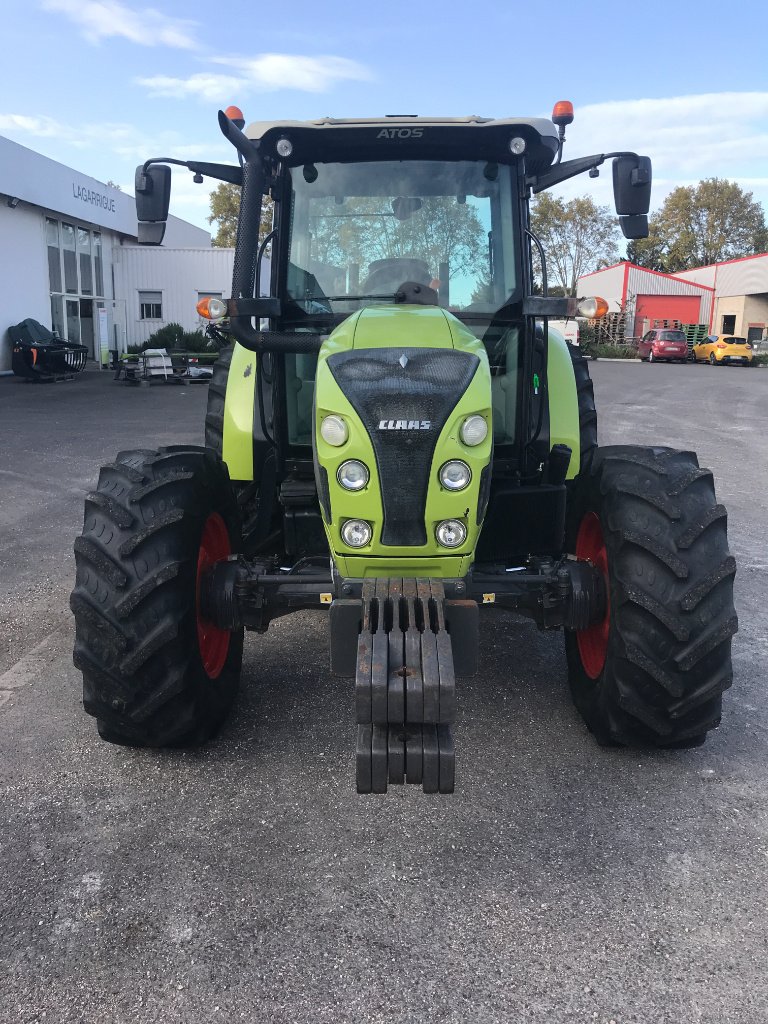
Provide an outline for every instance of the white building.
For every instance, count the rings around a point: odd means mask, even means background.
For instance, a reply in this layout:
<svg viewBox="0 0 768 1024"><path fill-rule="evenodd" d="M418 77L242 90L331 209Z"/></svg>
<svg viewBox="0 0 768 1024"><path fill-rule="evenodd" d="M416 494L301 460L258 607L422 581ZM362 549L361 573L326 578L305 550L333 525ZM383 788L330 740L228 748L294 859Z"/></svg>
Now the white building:
<svg viewBox="0 0 768 1024"><path fill-rule="evenodd" d="M233 250L211 248L210 233L175 217L169 218L163 246L156 249L136 246L137 221L133 197L0 136L0 266L4 297L0 307L0 372L9 372L12 358L6 328L30 317L57 331L61 337L87 345L92 358L105 361L109 349L125 350L126 345L140 343L165 322L179 322L188 331L200 326L195 307L199 295L228 295L231 286Z"/></svg>

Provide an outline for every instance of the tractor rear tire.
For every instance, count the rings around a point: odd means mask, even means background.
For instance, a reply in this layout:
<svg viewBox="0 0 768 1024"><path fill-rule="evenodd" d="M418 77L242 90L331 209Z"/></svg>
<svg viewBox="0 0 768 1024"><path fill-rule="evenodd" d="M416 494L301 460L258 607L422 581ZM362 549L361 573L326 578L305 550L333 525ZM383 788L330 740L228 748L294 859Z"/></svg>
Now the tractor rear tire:
<svg viewBox="0 0 768 1024"><path fill-rule="evenodd" d="M580 474L586 472L598 447L597 424L597 414L594 396L594 390L589 371L588 360L581 354L577 348L569 344L568 348L572 362L577 391L580 437Z"/></svg>
<svg viewBox="0 0 768 1024"><path fill-rule="evenodd" d="M581 479L568 515L567 550L589 560L603 571L608 597L605 620L579 632L566 632L566 651L572 696L586 723L601 744L649 747L697 747L720 721L722 694L732 683L731 639L738 627L733 598L735 562L728 549L726 508L716 503L712 473L699 468L695 453L661 448L614 446L598 449L587 477Z"/></svg>
<svg viewBox="0 0 768 1024"><path fill-rule="evenodd" d="M153 450L119 452L114 463L101 468L97 489L86 497L83 533L75 542L76 582L70 601L76 624L74 663L83 675L84 709L96 718L102 739L133 746L175 746L200 744L215 734L225 719L238 689L244 632L219 630L199 614L200 572L210 564L241 550L240 514L225 464L210 450L189 446L174 446Z"/></svg>

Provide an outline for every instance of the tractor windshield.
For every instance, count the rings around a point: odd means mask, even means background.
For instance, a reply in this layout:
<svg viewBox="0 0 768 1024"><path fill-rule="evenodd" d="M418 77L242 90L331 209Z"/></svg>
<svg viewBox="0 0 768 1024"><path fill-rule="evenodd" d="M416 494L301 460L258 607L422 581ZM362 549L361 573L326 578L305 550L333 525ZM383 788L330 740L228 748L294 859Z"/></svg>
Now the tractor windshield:
<svg viewBox="0 0 768 1024"><path fill-rule="evenodd" d="M402 284L409 281L431 286L438 291L440 304L457 314L493 314L516 290L517 270L512 174L510 166L482 161L385 161L364 163L317 163L291 169L290 236L286 290L306 313L346 314L370 303L391 301Z"/></svg>

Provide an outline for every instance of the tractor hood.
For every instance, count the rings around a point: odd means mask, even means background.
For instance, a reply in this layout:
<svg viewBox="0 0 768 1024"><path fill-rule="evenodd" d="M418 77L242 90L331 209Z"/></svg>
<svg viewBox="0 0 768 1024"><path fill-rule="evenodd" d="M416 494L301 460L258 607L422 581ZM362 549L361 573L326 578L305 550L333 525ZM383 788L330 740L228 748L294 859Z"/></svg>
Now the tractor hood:
<svg viewBox="0 0 768 1024"><path fill-rule="evenodd" d="M330 545L343 576L365 577L384 574L457 576L469 568L485 509L491 450L491 397L490 374L484 347L454 316L437 306L371 306L345 321L324 344L319 357L316 384L315 445L319 494ZM440 482L440 467L459 459L469 470L469 483L459 490L446 489ZM444 520L458 520L466 531L466 539L452 550L440 546L435 531ZM352 518L370 525L370 542L356 551L344 542L342 528ZM343 466L351 460L363 464L369 474L366 486L353 492L342 485ZM480 443L470 447L461 440L461 426L469 416L481 416L487 424L486 436ZM328 415L342 419L347 437L341 444L329 443L321 428Z"/></svg>

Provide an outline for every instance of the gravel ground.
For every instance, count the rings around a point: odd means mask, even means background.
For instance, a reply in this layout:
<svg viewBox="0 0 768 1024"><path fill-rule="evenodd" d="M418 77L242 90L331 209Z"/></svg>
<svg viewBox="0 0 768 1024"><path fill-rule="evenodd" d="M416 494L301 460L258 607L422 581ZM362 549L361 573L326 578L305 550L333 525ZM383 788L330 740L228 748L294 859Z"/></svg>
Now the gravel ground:
<svg viewBox="0 0 768 1024"><path fill-rule="evenodd" d="M4 585L0 597L0 843L4 880L0 893L0 1023L8 1022L329 1022L544 1022L764 1024L768 1002L768 775L764 681L768 650L768 564L763 523L768 508L768 371L593 363L603 443L654 442L695 448L716 474L719 498L729 507L741 629L735 640L735 685L726 695L723 725L703 747L693 751L646 753L598 749L568 699L561 639L498 611L482 617L480 673L461 687L457 738L458 790L451 798L429 798L409 786L374 799L354 795L352 686L328 673L325 620L320 612L282 618L264 636L247 638L242 692L234 715L217 741L197 752L134 751L101 743L80 704L80 679L71 662L72 625L66 602L73 575L72 542L81 524L82 498L97 469L120 448L200 440L206 387L127 389L94 372L73 383L34 387L0 378L0 563Z"/></svg>

